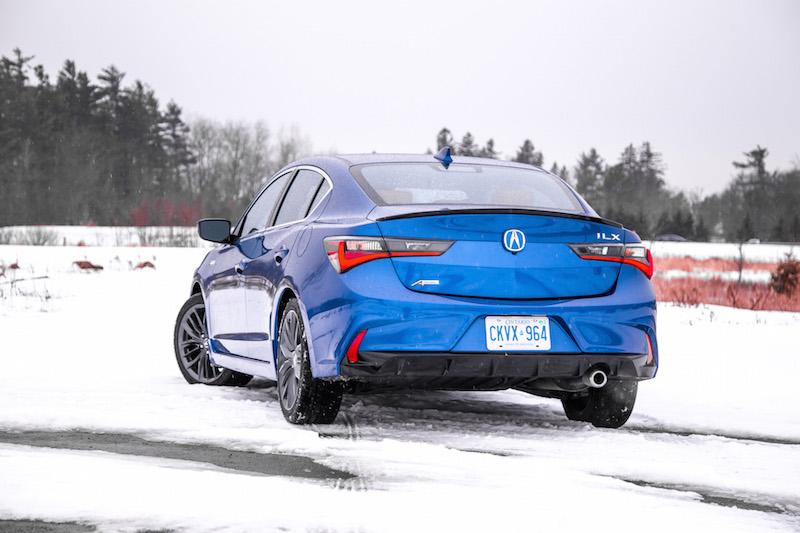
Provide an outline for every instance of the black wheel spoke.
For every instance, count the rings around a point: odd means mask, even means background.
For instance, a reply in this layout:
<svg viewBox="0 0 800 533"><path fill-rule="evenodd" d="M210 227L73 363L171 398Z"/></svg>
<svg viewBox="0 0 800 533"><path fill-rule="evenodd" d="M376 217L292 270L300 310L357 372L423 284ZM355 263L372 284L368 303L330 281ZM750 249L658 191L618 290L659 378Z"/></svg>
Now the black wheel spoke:
<svg viewBox="0 0 800 533"><path fill-rule="evenodd" d="M180 348L184 351L190 351L202 348L202 340L198 338L190 338L185 340L184 340L179 343Z"/></svg>
<svg viewBox="0 0 800 533"><path fill-rule="evenodd" d="M280 362L279 370L278 372L280 376L287 376L293 373L293 366L291 360L287 359L282 359Z"/></svg>
<svg viewBox="0 0 800 533"><path fill-rule="evenodd" d="M197 352L194 354L188 354L188 355L185 360L186 360L187 367L191 367L190 368L195 366L201 361L202 357L202 352Z"/></svg>
<svg viewBox="0 0 800 533"><path fill-rule="evenodd" d="M198 338L205 334L206 330L204 322L199 315L199 314L195 309L187 318L187 333L193 334L194 337Z"/></svg>
<svg viewBox="0 0 800 533"><path fill-rule="evenodd" d="M201 355L198 361L197 367L197 371L198 379L201 381L205 380L206 376L206 367L203 355L201 353Z"/></svg>

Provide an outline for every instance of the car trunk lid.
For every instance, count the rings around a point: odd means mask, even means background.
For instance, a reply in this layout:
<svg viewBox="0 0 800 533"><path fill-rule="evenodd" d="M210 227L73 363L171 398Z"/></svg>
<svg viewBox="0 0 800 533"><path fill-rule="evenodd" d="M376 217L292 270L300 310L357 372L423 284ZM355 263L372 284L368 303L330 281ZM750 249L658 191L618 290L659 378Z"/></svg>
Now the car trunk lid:
<svg viewBox="0 0 800 533"><path fill-rule="evenodd" d="M621 243L624 236L622 228L596 218L564 214L505 209L483 209L419 212L419 205L415 209L379 208L373 214L384 238L452 240L454 244L441 256L404 257L393 256L391 260L400 280L408 289L420 292L452 296L523 300L589 297L608 293L614 288L620 269L619 262L581 259L568 245L576 243Z"/></svg>

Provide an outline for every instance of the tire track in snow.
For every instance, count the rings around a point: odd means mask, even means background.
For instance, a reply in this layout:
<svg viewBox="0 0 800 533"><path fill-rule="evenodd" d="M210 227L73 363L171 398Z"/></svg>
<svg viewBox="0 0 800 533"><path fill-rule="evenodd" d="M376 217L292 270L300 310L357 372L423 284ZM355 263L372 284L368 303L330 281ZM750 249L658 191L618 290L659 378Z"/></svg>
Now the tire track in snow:
<svg viewBox="0 0 800 533"><path fill-rule="evenodd" d="M343 482L355 478L353 474L324 466L305 456L297 455L237 451L205 444L185 444L148 440L128 434L108 433L94 433L82 431L24 431L16 432L0 430L0 442L9 444L48 448L88 451L102 451L116 454L187 461L210 464L221 468L249 474L290 477L339 482Z"/></svg>
<svg viewBox="0 0 800 533"><path fill-rule="evenodd" d="M800 440L768 436L731 433L719 431L707 431L675 428L671 428L664 426L655 426L649 427L630 424L617 431L635 434L654 434L671 435L685 437L709 437L739 441L786 446L800 446Z"/></svg>
<svg viewBox="0 0 800 533"><path fill-rule="evenodd" d="M766 513L784 515L800 519L800 504L793 501L776 501L774 495L740 492L742 491L727 491L723 489L707 486L673 483L664 483L631 478L609 476L615 479L641 487L655 488L683 493L696 494L703 503Z"/></svg>
<svg viewBox="0 0 800 533"><path fill-rule="evenodd" d="M93 533L98 530L92 525L73 522L50 522L38 520L0 520L0 531L7 533ZM161 533L169 533L166 529Z"/></svg>

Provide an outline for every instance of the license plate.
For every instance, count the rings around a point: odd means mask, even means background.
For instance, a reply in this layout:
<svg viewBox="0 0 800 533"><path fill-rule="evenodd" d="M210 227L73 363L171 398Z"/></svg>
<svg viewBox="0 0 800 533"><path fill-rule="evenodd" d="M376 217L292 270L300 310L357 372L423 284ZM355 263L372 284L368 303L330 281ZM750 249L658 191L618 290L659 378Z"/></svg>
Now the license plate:
<svg viewBox="0 0 800 533"><path fill-rule="evenodd" d="M545 351L551 349L551 338L548 317L514 316L490 316L485 318L486 340L487 349L491 351Z"/></svg>

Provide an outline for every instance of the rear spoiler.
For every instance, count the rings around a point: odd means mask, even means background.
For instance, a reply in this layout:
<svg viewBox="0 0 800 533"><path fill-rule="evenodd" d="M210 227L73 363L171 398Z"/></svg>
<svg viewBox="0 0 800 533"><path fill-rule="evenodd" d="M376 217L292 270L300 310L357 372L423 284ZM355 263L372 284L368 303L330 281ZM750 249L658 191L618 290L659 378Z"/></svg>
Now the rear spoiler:
<svg viewBox="0 0 800 533"><path fill-rule="evenodd" d="M397 205L395 206L378 206L371 211L367 218L371 220L380 221L457 214L511 214L552 216L596 222L623 229L623 225L617 222L589 215L556 211L533 209L497 207L469 207L446 205Z"/></svg>

